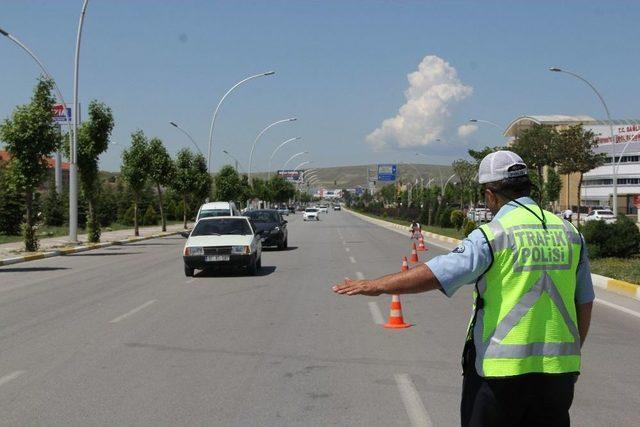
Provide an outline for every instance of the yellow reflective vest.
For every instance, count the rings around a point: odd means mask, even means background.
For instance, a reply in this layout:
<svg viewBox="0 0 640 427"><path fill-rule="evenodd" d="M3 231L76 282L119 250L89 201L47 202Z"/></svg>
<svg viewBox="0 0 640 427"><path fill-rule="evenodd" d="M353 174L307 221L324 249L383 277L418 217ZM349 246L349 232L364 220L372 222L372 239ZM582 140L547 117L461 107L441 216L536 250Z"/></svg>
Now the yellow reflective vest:
<svg viewBox="0 0 640 427"><path fill-rule="evenodd" d="M576 274L582 248L582 238L572 224L544 210L544 224L536 217L542 213L539 207L535 204L516 208L480 228L488 242L493 255L493 261L490 267L477 281L475 314L470 327L469 338L473 338L476 354L475 366L479 375L485 377L504 377L521 375L529 373L561 373L578 372L580 368L580 340L577 325L575 302Z"/></svg>

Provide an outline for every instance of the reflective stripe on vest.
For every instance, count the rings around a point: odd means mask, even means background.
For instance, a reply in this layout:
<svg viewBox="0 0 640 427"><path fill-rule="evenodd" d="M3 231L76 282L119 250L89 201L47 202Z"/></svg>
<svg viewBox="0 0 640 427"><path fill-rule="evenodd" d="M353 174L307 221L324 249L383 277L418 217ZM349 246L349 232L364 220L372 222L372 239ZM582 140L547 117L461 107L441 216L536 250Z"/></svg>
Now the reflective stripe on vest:
<svg viewBox="0 0 640 427"><path fill-rule="evenodd" d="M480 376L499 377L520 375L532 372L553 373L574 372L579 370L580 360L580 342L573 299L575 293L577 264L579 260L582 240L579 234L572 225L548 212L544 212L548 222L544 228L525 208L517 208L480 228L486 235L494 255L493 263L489 269L478 281L477 288L484 303L477 310L476 319L472 333L476 351L476 368Z"/></svg>

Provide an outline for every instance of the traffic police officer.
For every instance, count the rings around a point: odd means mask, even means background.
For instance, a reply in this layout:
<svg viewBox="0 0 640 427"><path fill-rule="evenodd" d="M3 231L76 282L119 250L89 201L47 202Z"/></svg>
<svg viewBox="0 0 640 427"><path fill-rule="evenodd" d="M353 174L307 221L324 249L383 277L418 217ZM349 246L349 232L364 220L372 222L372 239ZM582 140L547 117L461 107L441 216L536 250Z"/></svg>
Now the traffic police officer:
<svg viewBox="0 0 640 427"><path fill-rule="evenodd" d="M463 353L463 387L461 409L462 426L568 426L575 381L580 369L580 351L588 332L594 295L585 243L582 237L570 223L541 208L530 198L531 184L526 165L518 155L509 151L497 151L486 156L480 164L478 179L483 188L486 202L494 217L490 223L482 225L449 254L437 257L414 269L372 280L347 280L332 288L336 293L348 295L369 295L415 293L438 289L450 297L464 284L475 283L474 308Z"/></svg>

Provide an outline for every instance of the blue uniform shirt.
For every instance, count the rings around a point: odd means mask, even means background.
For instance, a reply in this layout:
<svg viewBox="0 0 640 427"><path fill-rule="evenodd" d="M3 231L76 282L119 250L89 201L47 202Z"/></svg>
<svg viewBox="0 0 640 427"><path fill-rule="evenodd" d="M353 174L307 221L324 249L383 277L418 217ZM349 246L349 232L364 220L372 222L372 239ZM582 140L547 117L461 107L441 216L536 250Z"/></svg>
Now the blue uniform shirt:
<svg viewBox="0 0 640 427"><path fill-rule="evenodd" d="M492 255L489 244L481 231L477 229L464 239L458 247L448 254L436 257L426 262L428 266L441 284L443 292L450 298L461 287L466 284L473 284L490 267L492 260ZM575 301L579 304L589 303L595 299L586 245L583 239L583 246L577 272L577 284L575 294ZM518 206L510 201L498 211L495 218L499 218ZM530 204L535 203L530 197L522 197L516 200L523 204Z"/></svg>

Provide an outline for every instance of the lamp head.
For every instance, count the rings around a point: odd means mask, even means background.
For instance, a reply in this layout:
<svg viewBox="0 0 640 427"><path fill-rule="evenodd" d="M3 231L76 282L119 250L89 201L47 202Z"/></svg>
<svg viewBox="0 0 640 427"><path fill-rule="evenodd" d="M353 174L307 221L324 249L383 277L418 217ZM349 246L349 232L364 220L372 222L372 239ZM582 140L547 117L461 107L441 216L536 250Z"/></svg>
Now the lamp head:
<svg viewBox="0 0 640 427"><path fill-rule="evenodd" d="M476 119L470 119L469 122L476 123L479 121Z"/></svg>
<svg viewBox="0 0 640 427"><path fill-rule="evenodd" d="M4 35L2 36L6 36L8 37L9 35L10 34L1 28L0 29L0 34Z"/></svg>
<svg viewBox="0 0 640 427"><path fill-rule="evenodd" d="M297 118L289 118L288 121L292 122L293 121L297 121Z"/></svg>
<svg viewBox="0 0 640 427"><path fill-rule="evenodd" d="M175 122L171 121L169 123L173 126L177 128L178 126Z"/></svg>
<svg viewBox="0 0 640 427"><path fill-rule="evenodd" d="M562 72L562 69L557 67L551 67L550 66L549 71L556 72Z"/></svg>
<svg viewBox="0 0 640 427"><path fill-rule="evenodd" d="M270 71L263 74L265 76L270 76L275 74L275 71Z"/></svg>

